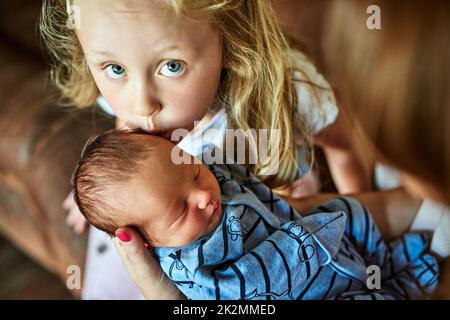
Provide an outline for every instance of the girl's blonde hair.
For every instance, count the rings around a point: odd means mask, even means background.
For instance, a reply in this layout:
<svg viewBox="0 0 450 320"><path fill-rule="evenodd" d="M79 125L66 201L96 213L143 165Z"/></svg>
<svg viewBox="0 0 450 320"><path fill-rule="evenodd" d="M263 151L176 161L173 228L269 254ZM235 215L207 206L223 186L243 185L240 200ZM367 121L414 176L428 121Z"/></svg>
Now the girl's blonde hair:
<svg viewBox="0 0 450 320"><path fill-rule="evenodd" d="M226 105L231 127L246 131L250 129L267 129L268 155L280 157L278 163L271 161L248 166L253 173L273 188L286 187L295 179L298 170L294 132L302 137L305 145L311 150L311 131L307 123L297 112L297 99L292 78L292 74L295 68L296 53L291 49L276 20L269 1L253 0L165 0L177 16L182 16L196 19L205 18L215 26L222 38L224 59L226 63L217 97ZM92 105L99 93L87 66L82 50L74 31L66 27L67 13L66 0L44 0L40 23L41 34L53 58L51 77L54 83L61 91L63 97L68 98L80 107ZM275 164L279 166L276 174L268 176L261 174ZM271 146L277 146L278 154L274 150ZM278 129L278 135L271 129Z"/></svg>

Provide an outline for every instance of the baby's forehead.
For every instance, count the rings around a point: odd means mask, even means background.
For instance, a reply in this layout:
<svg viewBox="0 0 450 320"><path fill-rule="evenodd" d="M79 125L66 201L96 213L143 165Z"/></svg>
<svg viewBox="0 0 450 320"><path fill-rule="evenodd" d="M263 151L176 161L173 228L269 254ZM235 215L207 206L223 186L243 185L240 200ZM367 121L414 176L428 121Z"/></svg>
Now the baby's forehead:
<svg viewBox="0 0 450 320"><path fill-rule="evenodd" d="M152 181L156 183L162 183L165 181L171 181L178 176L185 175L194 170L197 165L197 161L189 154L177 147L176 146L164 143L160 145L154 145L145 158L140 161L141 165L141 174L153 177Z"/></svg>

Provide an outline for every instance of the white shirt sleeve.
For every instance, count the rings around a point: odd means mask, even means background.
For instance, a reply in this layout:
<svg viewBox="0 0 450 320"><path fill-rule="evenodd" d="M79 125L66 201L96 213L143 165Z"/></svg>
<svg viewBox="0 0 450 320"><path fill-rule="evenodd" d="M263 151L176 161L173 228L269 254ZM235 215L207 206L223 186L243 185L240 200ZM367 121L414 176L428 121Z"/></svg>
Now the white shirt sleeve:
<svg viewBox="0 0 450 320"><path fill-rule="evenodd" d="M189 133L179 142L177 146L181 149L190 154L196 157L201 156L204 151L204 148L209 145L214 145L219 148L222 148L225 140L225 135L227 127L227 118L226 113L224 108L221 108L212 118L209 122L204 125L198 125L195 129Z"/></svg>
<svg viewBox="0 0 450 320"><path fill-rule="evenodd" d="M114 112L106 100L103 96L99 96L96 101L99 106L108 114L112 116L115 116L115 114Z"/></svg>
<svg viewBox="0 0 450 320"><path fill-rule="evenodd" d="M295 65L300 70L293 73L294 84L297 95L299 115L302 115L310 126L314 135L335 121L339 112L336 102L333 90L329 84L317 70L310 60L305 57L304 55L297 51L295 54Z"/></svg>

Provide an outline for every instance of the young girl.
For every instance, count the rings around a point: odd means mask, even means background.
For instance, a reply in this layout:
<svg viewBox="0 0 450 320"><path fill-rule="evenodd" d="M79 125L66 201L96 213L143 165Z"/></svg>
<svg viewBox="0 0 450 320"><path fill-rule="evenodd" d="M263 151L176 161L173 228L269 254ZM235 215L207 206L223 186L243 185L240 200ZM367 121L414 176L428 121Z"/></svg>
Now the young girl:
<svg viewBox="0 0 450 320"><path fill-rule="evenodd" d="M273 155L271 147L275 138L279 153L278 170L275 175L265 176L261 174L273 161L248 166L254 174L276 190L287 189L298 177L299 168L303 175L311 165L312 153L298 152L298 146L303 146L302 150L310 150L314 135L320 145L331 150L344 150L349 146L343 117L338 113L333 94L328 84L305 57L289 45L275 20L269 2L256 0L244 1L209 0L186 1L178 0L133 1L85 0L44 0L40 25L42 34L53 58L52 79L64 96L80 107L91 106L101 94L113 111L120 125L132 128L139 128L168 137L177 128L192 130L196 121L206 124L206 128L278 129L279 137L268 129L268 154ZM111 248L109 239L95 229L90 230L84 298L135 298L140 295L128 278L116 254ZM354 161L353 166L346 166L350 176L364 177L361 162ZM66 201L65 206L70 209L69 224L79 213L72 201ZM364 179L355 179L359 187L364 186ZM193 130L192 135L200 133Z"/></svg>

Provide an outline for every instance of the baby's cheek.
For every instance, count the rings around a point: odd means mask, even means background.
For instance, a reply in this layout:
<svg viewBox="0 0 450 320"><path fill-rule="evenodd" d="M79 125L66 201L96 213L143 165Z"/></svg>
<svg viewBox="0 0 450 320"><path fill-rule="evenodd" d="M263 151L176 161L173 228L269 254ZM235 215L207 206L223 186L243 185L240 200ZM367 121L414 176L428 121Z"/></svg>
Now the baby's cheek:
<svg viewBox="0 0 450 320"><path fill-rule="evenodd" d="M208 225L208 220L206 216L204 215L199 215L195 223L195 227L191 230L193 235L198 238L199 237L203 235Z"/></svg>
<svg viewBox="0 0 450 320"><path fill-rule="evenodd" d="M191 243L198 239L201 235L201 230L200 226L195 224L191 224L186 228L182 228L179 230L173 232L171 236L172 240L176 242L177 246L186 245Z"/></svg>

